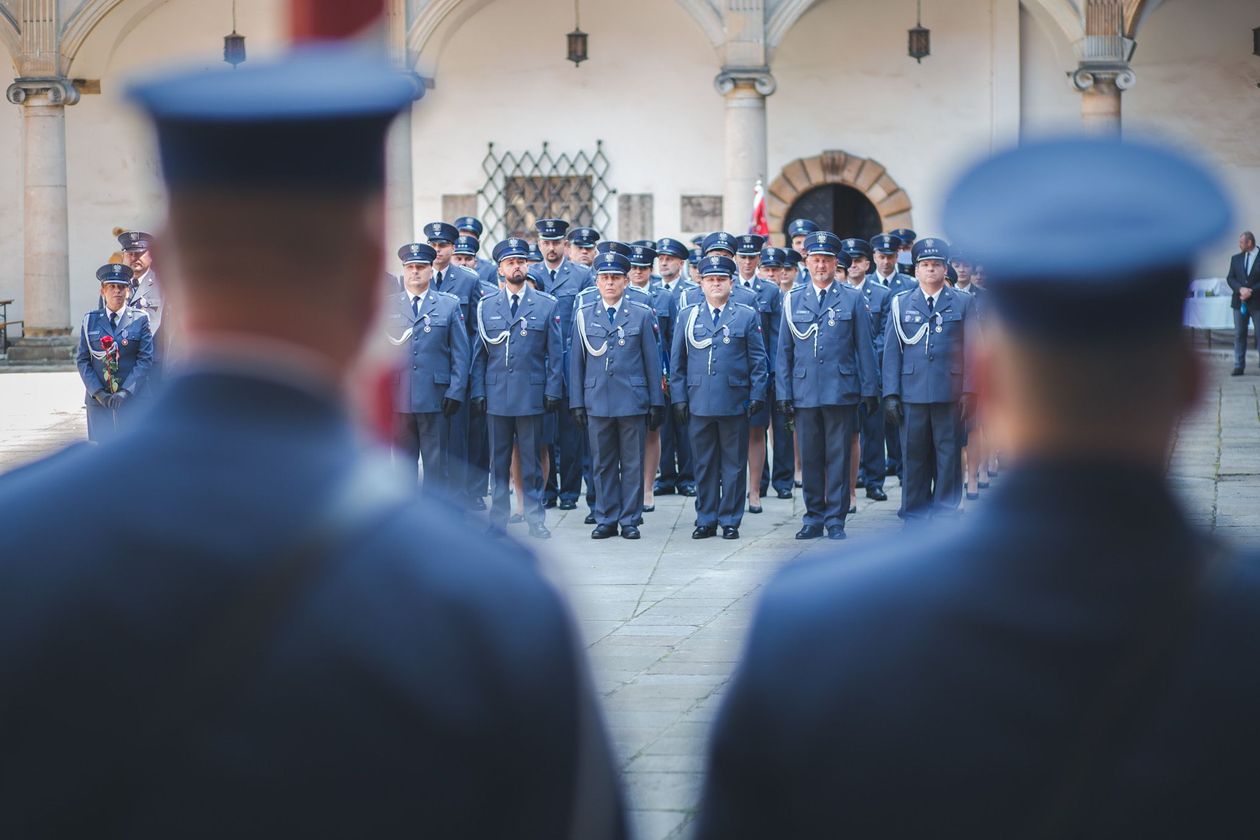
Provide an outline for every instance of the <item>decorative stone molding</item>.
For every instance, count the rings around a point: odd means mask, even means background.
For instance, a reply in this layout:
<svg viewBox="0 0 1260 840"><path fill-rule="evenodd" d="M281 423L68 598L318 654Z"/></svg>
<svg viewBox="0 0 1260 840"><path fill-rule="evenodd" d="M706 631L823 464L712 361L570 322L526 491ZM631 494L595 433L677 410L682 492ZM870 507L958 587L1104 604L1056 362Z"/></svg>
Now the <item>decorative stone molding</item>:
<svg viewBox="0 0 1260 840"><path fill-rule="evenodd" d="M865 195L875 207L881 218L883 230L888 230L901 227L913 228L912 204L907 194L878 161L849 154L839 150L831 150L814 157L795 160L787 164L769 185L766 192L766 208L768 224L776 239L789 220L785 218L793 203L804 194L817 187L829 184L837 184L852 187Z"/></svg>
<svg viewBox="0 0 1260 840"><path fill-rule="evenodd" d="M777 83L767 66L755 68L725 68L714 80L715 87L720 95L725 96L729 94L741 84L752 84L757 93L763 96L771 96L777 89Z"/></svg>
<svg viewBox="0 0 1260 840"><path fill-rule="evenodd" d="M6 91L6 97L9 102L16 105L23 105L31 95L46 95L50 105L73 105L80 101L80 93L71 80L63 77L23 77L15 79Z"/></svg>
<svg viewBox="0 0 1260 840"><path fill-rule="evenodd" d="M1085 92L1100 84L1111 83L1120 91L1127 90L1136 83L1136 73L1126 64L1081 63L1083 64L1071 73L1071 81L1076 90Z"/></svg>

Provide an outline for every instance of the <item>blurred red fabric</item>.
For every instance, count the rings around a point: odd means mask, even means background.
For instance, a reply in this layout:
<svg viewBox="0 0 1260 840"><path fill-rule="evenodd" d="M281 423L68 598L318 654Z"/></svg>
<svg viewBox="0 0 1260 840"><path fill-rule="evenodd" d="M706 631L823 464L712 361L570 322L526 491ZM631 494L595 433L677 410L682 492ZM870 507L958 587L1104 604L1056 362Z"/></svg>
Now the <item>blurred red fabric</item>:
<svg viewBox="0 0 1260 840"><path fill-rule="evenodd" d="M351 38L381 18L385 12L386 0L291 0L291 35L295 43L316 40L333 40Z"/></svg>

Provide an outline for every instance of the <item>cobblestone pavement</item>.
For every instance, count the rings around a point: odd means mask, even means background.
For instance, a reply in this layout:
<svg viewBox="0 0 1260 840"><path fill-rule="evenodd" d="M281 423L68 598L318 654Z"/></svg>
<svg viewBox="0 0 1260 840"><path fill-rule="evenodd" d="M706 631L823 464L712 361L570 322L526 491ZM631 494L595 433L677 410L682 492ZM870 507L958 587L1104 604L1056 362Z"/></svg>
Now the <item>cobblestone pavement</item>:
<svg viewBox="0 0 1260 840"><path fill-rule="evenodd" d="M656 511L647 515L641 541L590 541L584 506L569 513L548 512L554 538L543 547L549 571L569 596L587 642L598 687L622 767L638 837L648 840L688 836L697 803L707 734L740 649L760 587L775 570L798 555L803 547L793 539L802 512L799 490L794 500L765 499L763 515L745 515L740 541L692 540L692 501L678 496L657 497ZM1260 364L1243 377L1228 377L1230 362L1221 354L1208 355L1214 383L1198 413L1181 427L1169 474L1195 520L1234 541L1255 542L1260 539L1260 449L1255 446L1260 424ZM0 376L0 472L85 435L82 391L75 373L24 373ZM849 522L850 543L837 544L840 552L857 540L895 532L900 487L888 480L889 502L877 503L860 498L859 511Z"/></svg>

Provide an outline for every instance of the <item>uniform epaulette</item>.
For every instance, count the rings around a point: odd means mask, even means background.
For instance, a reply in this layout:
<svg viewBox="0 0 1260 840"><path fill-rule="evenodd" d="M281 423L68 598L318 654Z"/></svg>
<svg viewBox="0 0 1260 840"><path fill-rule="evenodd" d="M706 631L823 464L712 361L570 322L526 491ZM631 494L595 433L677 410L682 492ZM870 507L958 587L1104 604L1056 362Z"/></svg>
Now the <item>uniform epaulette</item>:
<svg viewBox="0 0 1260 840"><path fill-rule="evenodd" d="M898 298L913 293L916 289L908 289L896 293L893 297Z"/></svg>
<svg viewBox="0 0 1260 840"><path fill-rule="evenodd" d="M795 285L788 290L788 294L791 295L795 294L800 291L808 288L810 286L807 284L803 284L799 285Z"/></svg>
<svg viewBox="0 0 1260 840"><path fill-rule="evenodd" d="M556 297L546 292L536 289L532 292L537 295L553 302L557 301Z"/></svg>
<svg viewBox="0 0 1260 840"><path fill-rule="evenodd" d="M650 305L642 301L634 300L627 298L627 302L632 305L640 307L646 309L650 311L654 311Z"/></svg>
<svg viewBox="0 0 1260 840"><path fill-rule="evenodd" d="M755 313L758 311L747 304L735 301L730 301L734 306L741 307Z"/></svg>
<svg viewBox="0 0 1260 840"><path fill-rule="evenodd" d="M444 291L438 291L437 294L443 297L448 298L458 303L460 302L460 298L456 295L452 293Z"/></svg>
<svg viewBox="0 0 1260 840"><path fill-rule="evenodd" d="M475 278L479 278L477 272L464 266L457 265L452 262L447 268L453 268L458 269L463 272Z"/></svg>

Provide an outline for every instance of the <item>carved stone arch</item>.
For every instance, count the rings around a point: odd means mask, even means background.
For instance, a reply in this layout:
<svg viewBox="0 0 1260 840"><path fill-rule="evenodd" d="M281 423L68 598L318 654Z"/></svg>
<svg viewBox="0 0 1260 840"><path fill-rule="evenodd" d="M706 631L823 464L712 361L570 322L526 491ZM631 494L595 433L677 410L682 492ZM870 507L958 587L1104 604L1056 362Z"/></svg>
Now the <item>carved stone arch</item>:
<svg viewBox="0 0 1260 840"><path fill-rule="evenodd" d="M7 7L0 3L0 43L8 55L16 70L17 60L20 50L20 35L17 22Z"/></svg>
<svg viewBox="0 0 1260 840"><path fill-rule="evenodd" d="M62 23L61 38L61 51L63 72L70 74L77 72L86 73L90 76L104 72L104 66L75 67L76 59L80 59L84 46L90 41L105 37L108 48L103 45L95 45L87 52L93 54L85 59L91 64L107 61L131 27L170 0L86 0Z"/></svg>
<svg viewBox="0 0 1260 840"><path fill-rule="evenodd" d="M708 0L674 0L678 5L699 25L712 46L716 49L721 49L725 44L726 38L725 27L721 12Z"/></svg>
<svg viewBox="0 0 1260 840"><path fill-rule="evenodd" d="M1083 7L1072 0L1020 0L1021 4L1044 26L1053 27L1063 34L1069 44L1075 44L1085 36L1085 24Z"/></svg>
<svg viewBox="0 0 1260 840"><path fill-rule="evenodd" d="M822 185L837 184L852 187L867 197L876 208L885 231L901 227L912 228L912 204L908 195L877 161L837 150L831 150L810 158L792 160L767 187L766 200L767 219L772 234L778 234L790 220L784 218L794 202L807 192Z"/></svg>
<svg viewBox="0 0 1260 840"><path fill-rule="evenodd" d="M766 25L766 46L768 51L773 52L796 23L807 11L817 4L818 0L782 0L772 13Z"/></svg>

